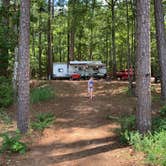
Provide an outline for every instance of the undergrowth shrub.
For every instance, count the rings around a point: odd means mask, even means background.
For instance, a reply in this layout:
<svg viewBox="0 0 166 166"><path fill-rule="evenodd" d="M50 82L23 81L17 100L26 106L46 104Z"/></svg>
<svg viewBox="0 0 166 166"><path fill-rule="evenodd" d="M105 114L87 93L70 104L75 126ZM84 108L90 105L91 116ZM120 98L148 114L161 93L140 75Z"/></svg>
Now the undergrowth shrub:
<svg viewBox="0 0 166 166"><path fill-rule="evenodd" d="M165 166L166 164L166 131L162 130L164 131L156 132L153 134L150 133L144 136L141 135L137 132L130 132L128 136L129 144L133 146L135 150L143 152L146 154L146 161L149 165L150 164L161 166Z"/></svg>
<svg viewBox="0 0 166 166"><path fill-rule="evenodd" d="M132 116L134 115L120 119L120 123L121 127L120 132L120 139L122 143L127 143L133 146L135 150L143 152L146 154L146 160L148 164L156 165L161 166L166 166L166 106L163 106L159 112L159 115L156 115L152 120L152 131L147 134L143 136L136 131L135 124L135 118Z"/></svg>
<svg viewBox="0 0 166 166"><path fill-rule="evenodd" d="M122 94L123 93L129 96L129 97L136 96L136 85L132 83L131 86L132 87L124 87L124 89L122 90Z"/></svg>
<svg viewBox="0 0 166 166"><path fill-rule="evenodd" d="M35 118L35 121L31 123L31 127L35 130L43 130L53 124L53 123L55 119L55 115L52 113L40 113L42 114L38 114Z"/></svg>
<svg viewBox="0 0 166 166"><path fill-rule="evenodd" d="M155 116L152 120L152 127L153 131L157 131L166 130L166 105L164 106L159 110L159 114Z"/></svg>
<svg viewBox="0 0 166 166"><path fill-rule="evenodd" d="M12 84L11 80L10 80L6 78L1 76L0 79L0 107L6 107L10 106L13 102L13 91Z"/></svg>
<svg viewBox="0 0 166 166"><path fill-rule="evenodd" d="M166 119L166 105L162 107L159 112L160 116L165 117Z"/></svg>
<svg viewBox="0 0 166 166"><path fill-rule="evenodd" d="M119 132L120 138L121 143L126 144L127 144L129 140L128 135L131 133L129 132L135 130L136 119L134 115L129 115L131 116L128 116L121 118L118 120L120 124L121 127Z"/></svg>
<svg viewBox="0 0 166 166"><path fill-rule="evenodd" d="M2 137L3 141L2 139L2 144L0 148L0 153L5 153L3 152L12 153L17 153L24 154L26 152L27 148L26 144L20 141L21 137L21 135L19 131L14 131L16 132L12 134L10 133L6 133L8 132L1 134L0 133L0 137Z"/></svg>
<svg viewBox="0 0 166 166"><path fill-rule="evenodd" d="M123 93L129 96L132 96L131 88L130 90L129 87L124 87L123 91L122 89L122 93Z"/></svg>
<svg viewBox="0 0 166 166"><path fill-rule="evenodd" d="M55 94L54 93L54 89L52 87L48 86L41 86L43 87L38 87L31 90L31 95L30 97L31 103L37 103L41 101L44 101L54 98Z"/></svg>
<svg viewBox="0 0 166 166"><path fill-rule="evenodd" d="M12 120L4 109L0 108L0 122L2 122L6 124L10 124L12 121Z"/></svg>

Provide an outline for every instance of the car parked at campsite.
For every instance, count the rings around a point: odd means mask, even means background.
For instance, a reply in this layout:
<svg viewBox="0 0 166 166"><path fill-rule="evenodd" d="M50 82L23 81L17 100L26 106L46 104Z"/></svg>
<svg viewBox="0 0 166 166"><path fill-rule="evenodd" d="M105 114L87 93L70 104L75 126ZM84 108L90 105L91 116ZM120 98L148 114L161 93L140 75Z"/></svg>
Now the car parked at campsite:
<svg viewBox="0 0 166 166"><path fill-rule="evenodd" d="M123 69L125 70L121 70L117 72L116 71L116 75L117 79L122 80L128 80L129 75L131 77L133 77L134 73L133 69L128 69L130 70L126 69Z"/></svg>
<svg viewBox="0 0 166 166"><path fill-rule="evenodd" d="M70 80L80 80L81 76L79 73L75 73L71 74L70 78L72 79Z"/></svg>

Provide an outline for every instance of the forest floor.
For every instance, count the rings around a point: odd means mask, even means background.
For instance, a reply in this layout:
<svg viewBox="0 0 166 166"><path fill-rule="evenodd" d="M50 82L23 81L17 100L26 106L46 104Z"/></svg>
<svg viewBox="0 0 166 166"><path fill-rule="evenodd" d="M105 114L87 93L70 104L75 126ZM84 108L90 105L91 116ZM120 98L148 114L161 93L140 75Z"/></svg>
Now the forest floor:
<svg viewBox="0 0 166 166"><path fill-rule="evenodd" d="M58 80L50 82L54 88L56 96L55 99L37 104L32 105L30 115L32 120L36 114L43 112L53 112L56 117L56 121L51 127L46 129L42 132L30 131L24 138L28 145L29 149L27 153L23 155L0 156L0 165L17 166L144 166L144 154L135 152L130 146L123 146L119 141L116 130L120 127L118 123L107 118L109 114L114 117L122 117L134 113L136 100L134 97L131 97L126 94L127 82L121 81L113 81L109 82L102 80L95 80L94 100L92 102L87 96L87 81L65 81ZM157 111L159 105L153 102L153 109ZM16 124L9 126L9 130L15 128ZM9 110L15 112L15 108L14 106Z"/></svg>

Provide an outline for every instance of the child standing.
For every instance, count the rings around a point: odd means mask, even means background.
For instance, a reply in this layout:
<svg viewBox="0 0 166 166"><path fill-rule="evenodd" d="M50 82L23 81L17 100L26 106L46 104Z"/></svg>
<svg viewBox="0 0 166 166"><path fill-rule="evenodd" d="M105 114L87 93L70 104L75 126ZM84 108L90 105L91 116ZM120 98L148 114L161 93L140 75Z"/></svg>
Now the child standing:
<svg viewBox="0 0 166 166"><path fill-rule="evenodd" d="M91 100L93 99L93 90L94 82L93 77L90 77L89 81L88 82L88 94Z"/></svg>

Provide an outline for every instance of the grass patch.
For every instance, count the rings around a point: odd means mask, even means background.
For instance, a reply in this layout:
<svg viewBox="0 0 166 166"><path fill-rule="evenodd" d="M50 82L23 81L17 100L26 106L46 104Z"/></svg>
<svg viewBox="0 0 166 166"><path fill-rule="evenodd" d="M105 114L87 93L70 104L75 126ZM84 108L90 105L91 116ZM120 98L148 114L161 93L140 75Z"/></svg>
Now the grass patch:
<svg viewBox="0 0 166 166"><path fill-rule="evenodd" d="M148 135L144 136L141 135L137 132L129 132L126 136L126 137L128 140L129 144L133 146L135 150L143 152L146 154L146 162L149 164L161 166L166 166L166 131L162 130L164 131L156 132L152 133L154 134L149 133Z"/></svg>
<svg viewBox="0 0 166 166"><path fill-rule="evenodd" d="M35 118L35 121L31 123L31 127L35 130L40 130L41 131L48 127L54 123L55 117L53 113L40 113L42 114L38 114Z"/></svg>
<svg viewBox="0 0 166 166"><path fill-rule="evenodd" d="M124 87L122 90L122 93L125 94L130 95L130 91L128 87Z"/></svg>
<svg viewBox="0 0 166 166"><path fill-rule="evenodd" d="M129 96L130 97L136 96L135 95L135 90L133 86L133 88L125 87L124 87L122 91L122 93Z"/></svg>
<svg viewBox="0 0 166 166"><path fill-rule="evenodd" d="M10 106L13 102L13 91L12 84L11 80L8 79L4 77L0 77L0 107L6 107Z"/></svg>
<svg viewBox="0 0 166 166"><path fill-rule="evenodd" d="M35 104L33 103L37 103L41 101L46 101L51 99L55 97L54 90L51 86L41 86L43 87L38 87L31 90L31 91L30 99L31 103Z"/></svg>
<svg viewBox="0 0 166 166"><path fill-rule="evenodd" d="M119 121L119 117L114 116L110 115L108 115L105 117L109 120L115 121Z"/></svg>
<svg viewBox="0 0 166 166"><path fill-rule="evenodd" d="M1 108L0 111L0 122L3 122L5 124L11 124L12 122L12 120L9 116L6 111Z"/></svg>
<svg viewBox="0 0 166 166"><path fill-rule="evenodd" d="M0 148L0 153L17 153L24 154L26 152L27 148L26 144L20 141L21 139L21 135L19 131L16 131L12 134L7 132L0 135L0 136L3 140L2 139L2 144Z"/></svg>
<svg viewBox="0 0 166 166"><path fill-rule="evenodd" d="M135 117L133 115L131 116L126 117L122 118L119 120L121 127L120 132L119 130L120 138L121 142L126 144L127 143L133 146L135 150L143 152L146 154L146 162L149 164L162 166L166 166L166 106L165 106L160 109L159 114L152 118L152 131L148 133L149 134L143 136L136 131L136 126L135 128L136 121Z"/></svg>

